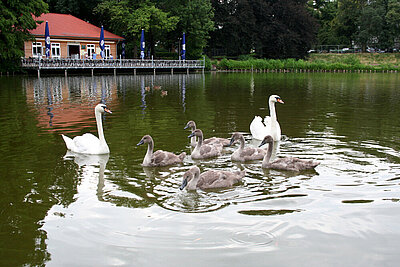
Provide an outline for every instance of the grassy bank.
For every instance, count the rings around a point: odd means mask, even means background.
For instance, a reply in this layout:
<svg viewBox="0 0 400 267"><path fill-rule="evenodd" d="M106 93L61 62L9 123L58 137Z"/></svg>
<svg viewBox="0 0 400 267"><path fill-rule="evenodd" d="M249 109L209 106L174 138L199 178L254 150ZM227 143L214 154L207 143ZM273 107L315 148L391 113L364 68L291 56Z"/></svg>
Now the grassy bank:
<svg viewBox="0 0 400 267"><path fill-rule="evenodd" d="M380 54L376 53L372 54L362 53L358 54L311 54L307 60L286 59L282 60L264 59L231 60L225 59L218 61L215 60L211 62L214 69L221 70L243 70L266 71L332 71L350 71L385 72L400 71L400 54Z"/></svg>

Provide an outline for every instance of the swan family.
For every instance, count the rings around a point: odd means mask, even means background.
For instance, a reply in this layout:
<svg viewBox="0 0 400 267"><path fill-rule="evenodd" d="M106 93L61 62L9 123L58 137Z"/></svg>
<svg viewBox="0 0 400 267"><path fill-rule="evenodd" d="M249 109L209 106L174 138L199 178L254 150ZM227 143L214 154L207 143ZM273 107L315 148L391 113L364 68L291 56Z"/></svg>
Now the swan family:
<svg viewBox="0 0 400 267"><path fill-rule="evenodd" d="M281 130L277 118L275 108L275 103L284 103L282 99L277 95L270 95L269 102L270 116L265 117L263 122L260 116L255 116L250 125L250 129L253 139L262 140L258 148L250 147L245 147L245 140L243 135L238 132L233 133L230 139L215 137L204 139L202 130L197 128L195 122L191 120L185 125L184 130L190 128L191 132L188 138L190 138L190 145L194 147L190 155L192 159L198 160L211 158L220 156L224 148L231 146L238 141L240 144L239 148L230 156L232 161L244 162L249 161L262 160L262 168L292 171L300 171L315 168L320 163L312 160L304 160L293 157L281 157L271 162L271 157L274 146L281 138ZM239 182L245 175L245 171L237 171L209 170L201 173L197 166L194 166L185 172L180 189L195 190L196 188L205 189L230 187ZM101 117L105 113L112 113L105 104L101 103L94 108L98 134L98 138L89 132L81 136L77 136L72 139L62 134L67 149L75 153L97 155L108 154L110 151L105 139ZM157 167L168 166L182 163L186 155L185 151L177 155L171 152L160 150L154 151L154 143L153 138L149 135L144 135L137 145L147 144L147 150L141 166L150 167ZM259 148L265 144L269 145L267 150Z"/></svg>

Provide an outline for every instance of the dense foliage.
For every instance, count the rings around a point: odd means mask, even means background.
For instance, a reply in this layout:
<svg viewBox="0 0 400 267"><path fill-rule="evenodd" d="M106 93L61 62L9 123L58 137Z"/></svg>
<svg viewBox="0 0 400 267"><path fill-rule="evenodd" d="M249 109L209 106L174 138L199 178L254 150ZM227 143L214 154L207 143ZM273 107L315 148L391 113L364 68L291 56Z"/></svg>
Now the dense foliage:
<svg viewBox="0 0 400 267"><path fill-rule="evenodd" d="M214 68L221 70L238 71L265 71L284 72L288 71L292 72L325 71L331 72L344 71L361 72L359 71L368 72L384 72L393 71L400 72L398 61L392 62L386 58L382 61L374 61L372 65L370 62L361 62L360 55L362 54L351 54L329 57L329 54L321 54L321 57L316 57L310 60L301 60L303 59L296 60L292 58L286 59L260 59L234 60L223 59L219 61L215 61L211 62ZM375 54L378 56L381 54Z"/></svg>
<svg viewBox="0 0 400 267"><path fill-rule="evenodd" d="M277 58L302 58L306 56L308 51L315 40L317 25L315 21L307 10L307 0L285 0L287 1L273 0L266 1L258 0L212 0L213 6L215 10L215 19L217 27L213 34L212 42L210 44L210 53L214 53L222 50L226 55L233 56L237 56L241 54L248 54L253 51L260 57Z"/></svg>
<svg viewBox="0 0 400 267"><path fill-rule="evenodd" d="M320 27L317 37L318 42L315 44L324 45L337 45L354 46L359 47L363 52L369 47L390 51L394 46L399 46L398 41L400 33L400 0L338 0L326 1L318 0L316 1L309 1L310 10L313 16L319 21Z"/></svg>
<svg viewBox="0 0 400 267"><path fill-rule="evenodd" d="M48 5L42 0L2 0L0 3L0 71L12 71L17 68L20 57L24 56L23 47L24 41L29 39L30 37L28 30L36 28L36 24L31 14L38 16L47 11Z"/></svg>

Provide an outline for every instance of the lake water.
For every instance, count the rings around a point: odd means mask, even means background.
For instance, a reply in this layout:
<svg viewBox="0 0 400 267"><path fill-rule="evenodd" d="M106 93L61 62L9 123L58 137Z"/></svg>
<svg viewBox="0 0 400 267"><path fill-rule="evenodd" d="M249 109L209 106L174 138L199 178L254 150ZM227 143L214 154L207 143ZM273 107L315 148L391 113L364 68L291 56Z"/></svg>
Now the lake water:
<svg viewBox="0 0 400 267"><path fill-rule="evenodd" d="M400 79L400 74L278 73L207 73L185 75L89 76L53 77L0 77L0 149L2 156L0 167L0 266L34 265L63 266L372 266L396 266L400 260ZM145 134L150 134L155 142L155 148L179 153L185 151L190 155L189 131L183 129L189 120L194 120L207 137L216 136L229 138L234 131L244 132L247 146L257 146L260 141L252 140L248 127L255 115L265 116L269 113L267 99L270 94L279 94L286 104L275 104L283 136L277 156L295 156L306 159L316 159L321 163L315 170L297 173L262 169L260 161L241 164L230 161L230 155L237 147L225 148L222 156L208 160L192 160L188 155L181 165L159 168L145 168L140 165L148 148L136 145ZM71 137L88 132L97 134L93 108L102 98L113 112L103 118L105 136L111 152L106 156L70 156L61 137L62 132ZM246 170L244 181L229 189L190 192L179 190L183 173L195 164L201 169Z"/></svg>

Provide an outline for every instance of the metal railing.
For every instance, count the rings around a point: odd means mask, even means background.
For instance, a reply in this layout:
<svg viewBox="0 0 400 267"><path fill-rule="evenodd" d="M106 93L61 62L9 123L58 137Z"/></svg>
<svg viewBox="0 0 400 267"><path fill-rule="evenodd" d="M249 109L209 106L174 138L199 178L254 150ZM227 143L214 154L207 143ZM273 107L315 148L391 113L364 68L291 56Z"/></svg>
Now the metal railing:
<svg viewBox="0 0 400 267"><path fill-rule="evenodd" d="M177 68L190 69L201 69L205 67L205 60L161 60L143 59L145 60L137 59L73 59L63 58L55 59L21 58L22 68L35 69L80 69L111 68L135 69L138 68L158 69L162 68L171 69Z"/></svg>

